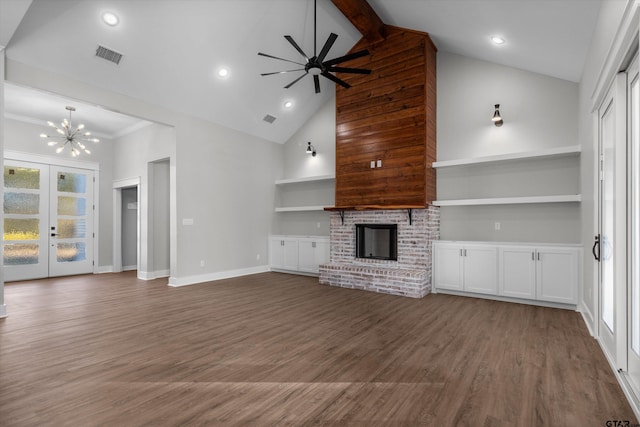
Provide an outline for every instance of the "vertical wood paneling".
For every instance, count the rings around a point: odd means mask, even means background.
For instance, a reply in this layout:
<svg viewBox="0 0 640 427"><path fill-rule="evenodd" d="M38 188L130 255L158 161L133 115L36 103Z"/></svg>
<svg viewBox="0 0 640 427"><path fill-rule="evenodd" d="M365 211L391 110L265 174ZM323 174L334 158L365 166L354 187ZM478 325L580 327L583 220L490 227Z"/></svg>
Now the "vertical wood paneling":
<svg viewBox="0 0 640 427"><path fill-rule="evenodd" d="M347 89L337 86L336 91L336 206L395 205L427 205L436 198L435 172L430 163L436 160L436 48L427 34L386 25L386 39L381 42L372 44L363 39L351 51L368 49L371 55L349 62L348 67L372 69L371 75L338 74L340 78L353 86ZM373 169L369 165L372 160L382 160L382 167Z"/></svg>

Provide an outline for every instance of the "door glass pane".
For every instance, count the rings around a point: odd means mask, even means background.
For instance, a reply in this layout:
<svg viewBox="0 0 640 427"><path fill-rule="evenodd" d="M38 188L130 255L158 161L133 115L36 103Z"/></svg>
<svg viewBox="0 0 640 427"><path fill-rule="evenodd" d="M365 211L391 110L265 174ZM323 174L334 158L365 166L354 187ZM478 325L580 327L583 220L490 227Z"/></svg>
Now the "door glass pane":
<svg viewBox="0 0 640 427"><path fill-rule="evenodd" d="M58 215L78 216L82 216L86 215L86 198L78 197L58 196Z"/></svg>
<svg viewBox="0 0 640 427"><path fill-rule="evenodd" d="M66 262L81 261L86 260L86 246L84 242L80 242L76 243L58 243L56 249L57 262Z"/></svg>
<svg viewBox="0 0 640 427"><path fill-rule="evenodd" d="M58 238L84 238L86 234L86 220L82 219L58 219L57 224L57 230Z"/></svg>
<svg viewBox="0 0 640 427"><path fill-rule="evenodd" d="M7 188L34 189L40 189L40 169L6 166L4 168L4 187Z"/></svg>
<svg viewBox="0 0 640 427"><path fill-rule="evenodd" d="M67 172L60 172L56 175L58 176L57 183L57 190L61 192L82 193L86 193L86 175Z"/></svg>
<svg viewBox="0 0 640 427"><path fill-rule="evenodd" d="M37 264L39 255L39 244L4 244L4 265L20 265Z"/></svg>
<svg viewBox="0 0 640 427"><path fill-rule="evenodd" d="M24 215L37 214L39 213L39 208L40 198L39 194L19 193L8 192L4 194L4 214L20 214Z"/></svg>
<svg viewBox="0 0 640 427"><path fill-rule="evenodd" d="M25 219L5 218L4 223L4 241L17 240L38 240L40 235L39 230L40 219Z"/></svg>

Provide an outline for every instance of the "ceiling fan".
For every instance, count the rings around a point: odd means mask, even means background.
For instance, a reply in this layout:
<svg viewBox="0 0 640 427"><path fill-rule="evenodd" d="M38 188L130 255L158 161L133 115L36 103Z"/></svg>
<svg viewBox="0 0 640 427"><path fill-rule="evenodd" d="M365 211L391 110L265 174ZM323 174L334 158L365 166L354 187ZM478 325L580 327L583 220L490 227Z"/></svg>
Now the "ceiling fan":
<svg viewBox="0 0 640 427"><path fill-rule="evenodd" d="M313 75L315 89L315 93L320 93L320 89L319 74L346 88L352 87L348 83L335 76L332 72L360 74L370 74L372 70L366 69L341 67L335 65L368 55L370 54L368 50L363 50L325 61L325 58L338 36L334 33L331 33L318 55L316 52L316 37L317 33L316 22L317 9L316 0L314 0L314 53L311 58L303 51L290 35L285 35L284 38L302 55L306 62L304 63L294 61L259 52L258 55L280 60L299 65L305 68L274 72L260 74L266 76L293 72L304 71L304 73L283 88L289 88L309 74Z"/></svg>

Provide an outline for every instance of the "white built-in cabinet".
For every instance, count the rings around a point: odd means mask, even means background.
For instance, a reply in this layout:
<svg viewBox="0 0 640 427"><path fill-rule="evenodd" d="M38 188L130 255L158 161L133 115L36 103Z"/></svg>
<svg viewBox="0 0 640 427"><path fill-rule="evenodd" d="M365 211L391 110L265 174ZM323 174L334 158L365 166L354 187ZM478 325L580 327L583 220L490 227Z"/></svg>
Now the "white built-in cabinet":
<svg viewBox="0 0 640 427"><path fill-rule="evenodd" d="M497 250L495 246L488 245L448 243L443 243L433 246L436 252L434 277L439 289L446 289L478 293L495 294L497 290Z"/></svg>
<svg viewBox="0 0 640 427"><path fill-rule="evenodd" d="M477 294L485 294L503 297L575 305L578 301L578 291L580 275L581 246L575 245L513 244L509 243L436 241L433 245L434 252L434 286L436 290L467 292Z"/></svg>
<svg viewBox="0 0 640 427"><path fill-rule="evenodd" d="M272 270L303 273L318 274L319 270L319 265L329 261L329 238L325 236L286 236L274 235L269 237L269 244L270 266Z"/></svg>

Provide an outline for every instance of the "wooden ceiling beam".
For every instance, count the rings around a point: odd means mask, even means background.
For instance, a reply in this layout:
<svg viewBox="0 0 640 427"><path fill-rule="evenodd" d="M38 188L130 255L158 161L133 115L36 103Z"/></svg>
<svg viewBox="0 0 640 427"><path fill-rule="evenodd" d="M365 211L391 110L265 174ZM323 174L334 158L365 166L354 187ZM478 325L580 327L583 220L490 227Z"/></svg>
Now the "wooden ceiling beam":
<svg viewBox="0 0 640 427"><path fill-rule="evenodd" d="M385 39L385 24L369 4L366 0L331 0L334 4L349 20L363 36L367 40L372 43L376 43Z"/></svg>

